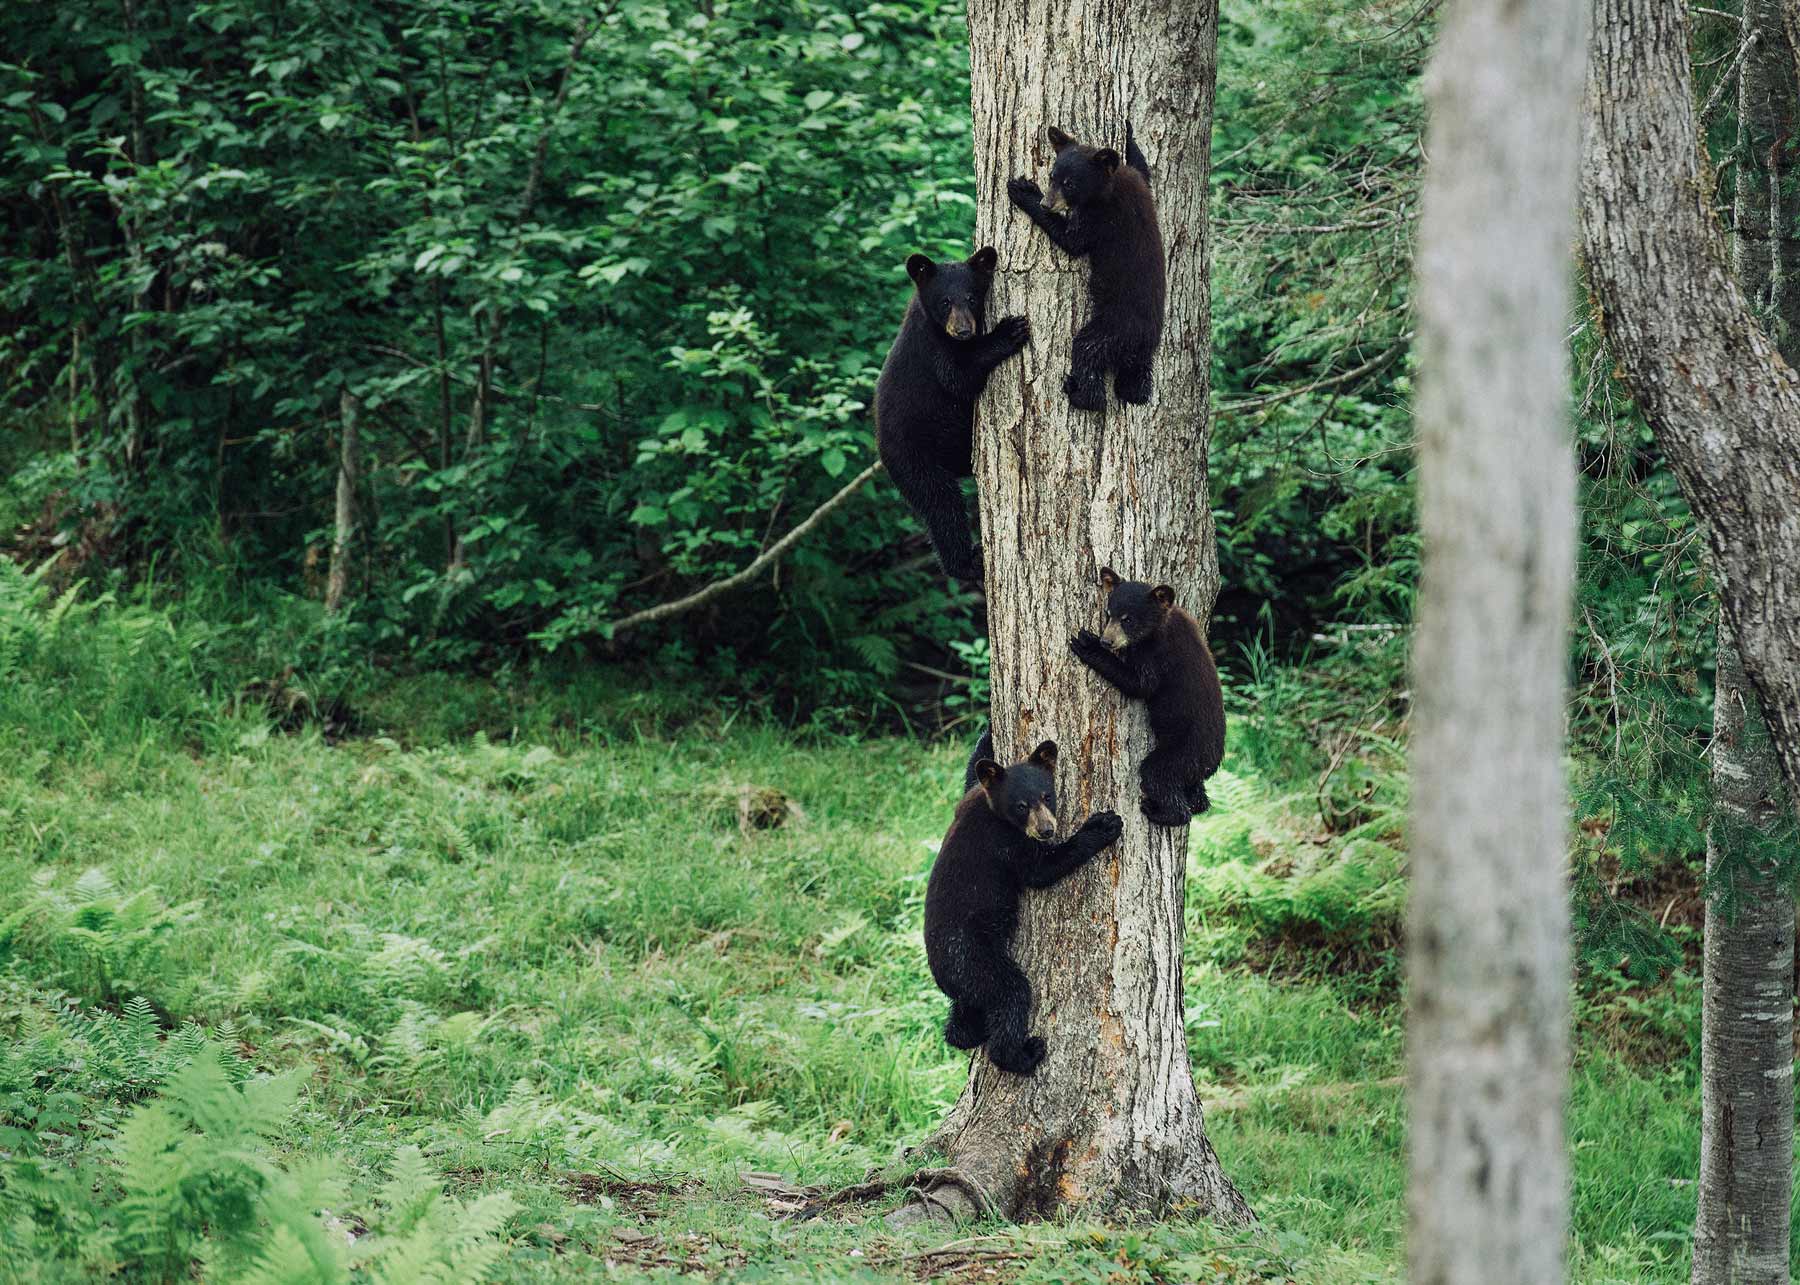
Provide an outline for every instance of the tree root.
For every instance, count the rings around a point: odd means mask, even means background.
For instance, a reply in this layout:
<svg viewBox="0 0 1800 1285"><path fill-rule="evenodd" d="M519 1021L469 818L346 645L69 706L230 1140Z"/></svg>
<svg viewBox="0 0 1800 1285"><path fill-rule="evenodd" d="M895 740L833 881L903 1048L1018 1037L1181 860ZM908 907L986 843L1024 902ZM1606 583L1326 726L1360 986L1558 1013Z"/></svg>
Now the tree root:
<svg viewBox="0 0 1800 1285"><path fill-rule="evenodd" d="M911 1199L886 1216L886 1225L895 1230L930 1222L962 1222L998 1212L988 1192L964 1170L954 1167L919 1170L913 1177Z"/></svg>

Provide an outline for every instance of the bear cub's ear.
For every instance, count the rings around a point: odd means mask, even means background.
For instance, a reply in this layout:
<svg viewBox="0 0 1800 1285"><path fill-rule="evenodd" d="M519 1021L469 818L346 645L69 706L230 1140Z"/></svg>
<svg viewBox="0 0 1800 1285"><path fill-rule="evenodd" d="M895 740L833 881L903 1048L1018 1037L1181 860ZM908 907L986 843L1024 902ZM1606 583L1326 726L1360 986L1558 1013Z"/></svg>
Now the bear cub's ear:
<svg viewBox="0 0 1800 1285"><path fill-rule="evenodd" d="M1111 148L1101 148L1093 154L1093 160L1098 164L1109 174L1116 172L1121 164L1121 158L1118 152Z"/></svg>
<svg viewBox="0 0 1800 1285"><path fill-rule="evenodd" d="M1115 572L1109 566L1100 568L1099 581L1103 592L1109 593L1120 581Z"/></svg>
<svg viewBox="0 0 1800 1285"><path fill-rule="evenodd" d="M1152 598L1165 608L1173 607L1175 600L1175 593L1171 586L1165 584L1154 587L1151 592Z"/></svg>
<svg viewBox="0 0 1800 1285"><path fill-rule="evenodd" d="M987 791L998 785L1005 775L1004 769L996 762L990 759L983 759L978 761L975 767L975 772L977 780L983 790Z"/></svg>
<svg viewBox="0 0 1800 1285"><path fill-rule="evenodd" d="M936 266L933 261L924 255L915 253L908 258L905 265L907 273L916 285L921 285L936 272Z"/></svg>
<svg viewBox="0 0 1800 1285"><path fill-rule="evenodd" d="M979 249L967 260L968 265L976 271L985 275L993 275L997 265L997 253L994 247L987 246Z"/></svg>
<svg viewBox="0 0 1800 1285"><path fill-rule="evenodd" d="M1030 762L1049 771L1054 772L1057 760L1058 750L1055 742L1051 740L1045 740L1037 746L1030 758Z"/></svg>
<svg viewBox="0 0 1800 1285"><path fill-rule="evenodd" d="M1058 127L1053 125L1048 127L1047 134L1049 140L1052 144L1054 151L1059 154L1068 147L1074 143L1074 139Z"/></svg>

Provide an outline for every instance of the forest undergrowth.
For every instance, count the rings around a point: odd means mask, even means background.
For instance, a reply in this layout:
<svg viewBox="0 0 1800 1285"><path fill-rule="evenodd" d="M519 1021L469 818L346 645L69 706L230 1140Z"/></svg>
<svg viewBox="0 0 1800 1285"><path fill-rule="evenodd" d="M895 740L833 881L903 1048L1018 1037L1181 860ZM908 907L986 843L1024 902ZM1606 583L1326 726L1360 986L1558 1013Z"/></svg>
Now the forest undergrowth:
<svg viewBox="0 0 1800 1285"><path fill-rule="evenodd" d="M1064 1224L889 1235L873 1203L795 1219L811 1185L853 1182L925 1137L961 1088L964 1058L946 1047L919 937L923 884L958 786L965 746L794 731L716 704L585 674L368 679L348 733L305 716L305 696L233 661L231 634L170 606L69 593L0 561L0 1271L15 1280L418 1280L700 1276L719 1280L1362 1281L1399 1279L1403 1259L1404 1137L1398 924L1404 898L1405 708L1395 676L1404 638L1364 637L1290 667L1253 652L1228 659L1234 734L1211 814L1194 828L1188 911L1188 1035L1213 1141L1263 1221L1248 1237L1178 1218L1135 1226ZM1574 1275L1583 1282L1683 1278L1697 1140L1697 982L1686 968L1647 984L1619 968L1588 969L1578 988L1579 1049L1574 1080Z"/></svg>

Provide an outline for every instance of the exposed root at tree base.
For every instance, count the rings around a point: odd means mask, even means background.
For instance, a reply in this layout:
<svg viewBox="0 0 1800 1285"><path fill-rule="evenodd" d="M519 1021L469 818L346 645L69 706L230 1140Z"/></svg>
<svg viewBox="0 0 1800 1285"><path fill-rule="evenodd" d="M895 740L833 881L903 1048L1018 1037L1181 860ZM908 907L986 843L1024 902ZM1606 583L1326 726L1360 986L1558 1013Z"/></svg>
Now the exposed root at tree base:
<svg viewBox="0 0 1800 1285"><path fill-rule="evenodd" d="M1255 1212L1220 1168L1215 1154L1203 1134L1179 1170L1146 1189L1117 1173L1106 1190L1082 1192L1078 1180L1068 1173L1070 1139L1045 1139L1016 1161L996 1154L963 1154L964 1164L919 1171L912 1176L912 1198L886 1216L886 1225L895 1230L930 1223L959 1223L985 1216L999 1216L1018 1222L1052 1218L1066 1208L1079 1205L1102 1215L1125 1212L1200 1216L1228 1228L1255 1224Z"/></svg>
<svg viewBox="0 0 1800 1285"><path fill-rule="evenodd" d="M918 1171L914 1176L911 1199L887 1215L885 1223L895 1230L930 1222L960 1223L997 1211L989 1194L975 1179L961 1169L948 1167Z"/></svg>

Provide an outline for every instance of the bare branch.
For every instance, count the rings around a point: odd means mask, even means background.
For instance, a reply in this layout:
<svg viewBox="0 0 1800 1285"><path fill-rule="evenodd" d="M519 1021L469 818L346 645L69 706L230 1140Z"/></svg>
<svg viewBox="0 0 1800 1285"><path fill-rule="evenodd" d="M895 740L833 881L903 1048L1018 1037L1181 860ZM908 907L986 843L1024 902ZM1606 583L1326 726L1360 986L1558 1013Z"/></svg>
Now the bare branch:
<svg viewBox="0 0 1800 1285"><path fill-rule="evenodd" d="M1215 410L1216 415L1229 415L1292 399L1320 389L1340 385L1380 370L1405 350L1414 333L1409 330L1398 339L1394 345L1363 364L1348 371L1325 377L1303 386L1221 404Z"/></svg>
<svg viewBox="0 0 1800 1285"><path fill-rule="evenodd" d="M765 568L783 556L816 528L837 508L882 468L878 460L860 473L800 523L740 571L680 599L642 610L613 622L604 629L611 637L627 629L651 623L697 608L750 581Z"/></svg>

